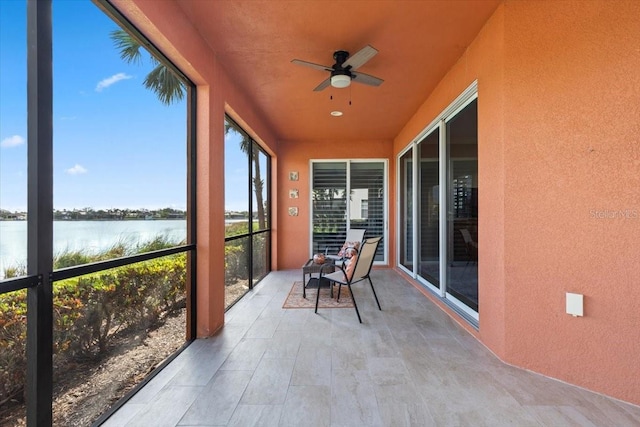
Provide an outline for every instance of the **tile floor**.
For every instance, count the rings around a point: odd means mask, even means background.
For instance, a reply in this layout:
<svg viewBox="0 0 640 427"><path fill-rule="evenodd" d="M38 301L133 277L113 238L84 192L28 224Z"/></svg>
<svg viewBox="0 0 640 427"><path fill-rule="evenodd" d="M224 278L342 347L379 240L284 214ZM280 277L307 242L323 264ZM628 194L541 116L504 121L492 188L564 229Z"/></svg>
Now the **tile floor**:
<svg viewBox="0 0 640 427"><path fill-rule="evenodd" d="M300 271L273 272L227 313L225 327L217 336L196 341L105 422L103 426L403 426L594 426L613 427L640 426L640 408L501 363L495 356L392 270L375 270L372 275L383 311L378 311L368 285L353 287L364 324L359 324L353 308L324 309L315 314L311 309L281 309L292 282L299 279Z"/></svg>

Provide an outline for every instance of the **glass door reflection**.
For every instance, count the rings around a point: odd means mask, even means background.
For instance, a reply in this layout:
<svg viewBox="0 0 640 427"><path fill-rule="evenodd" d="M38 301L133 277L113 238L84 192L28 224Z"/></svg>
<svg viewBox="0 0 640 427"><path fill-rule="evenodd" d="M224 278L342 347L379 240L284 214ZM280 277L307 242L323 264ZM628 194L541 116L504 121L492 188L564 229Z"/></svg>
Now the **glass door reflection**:
<svg viewBox="0 0 640 427"><path fill-rule="evenodd" d="M418 148L420 167L418 171L419 186L420 190L418 224L418 243L418 275L440 289L440 244L439 231L440 227L439 184L439 130L437 126L426 138L419 143Z"/></svg>
<svg viewBox="0 0 640 427"><path fill-rule="evenodd" d="M447 295L461 302L475 312L478 311L478 195L477 99L466 106L446 123L448 172L447 193L448 210L447 221Z"/></svg>

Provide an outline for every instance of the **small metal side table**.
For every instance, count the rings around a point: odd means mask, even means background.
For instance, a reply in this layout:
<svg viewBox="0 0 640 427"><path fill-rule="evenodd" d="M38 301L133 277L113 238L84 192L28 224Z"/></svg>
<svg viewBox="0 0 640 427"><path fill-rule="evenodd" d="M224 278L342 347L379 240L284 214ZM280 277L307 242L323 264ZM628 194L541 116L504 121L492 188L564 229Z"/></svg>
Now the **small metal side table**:
<svg viewBox="0 0 640 427"><path fill-rule="evenodd" d="M335 271L335 264L333 259L326 258L324 263L320 264L314 262L313 258L311 258L302 266L303 276L302 287L303 285L303 298L306 298L306 287L315 285L317 287L318 284L317 281L320 280L320 274L321 270L324 274L331 273ZM329 280L326 280L328 287L331 284ZM308 281L306 279L306 274L310 275ZM319 277L315 278L312 276L316 273ZM321 285L325 285L322 282ZM323 278L323 282L325 281Z"/></svg>

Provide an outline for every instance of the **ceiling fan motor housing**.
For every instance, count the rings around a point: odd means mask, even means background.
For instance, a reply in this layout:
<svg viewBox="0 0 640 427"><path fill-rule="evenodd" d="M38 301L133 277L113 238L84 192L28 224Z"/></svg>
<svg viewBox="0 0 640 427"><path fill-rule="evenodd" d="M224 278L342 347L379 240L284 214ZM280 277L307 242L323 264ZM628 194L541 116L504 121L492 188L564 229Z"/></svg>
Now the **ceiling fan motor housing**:
<svg viewBox="0 0 640 427"><path fill-rule="evenodd" d="M342 50L337 50L339 51L335 51L333 57L336 62L336 64L335 65L341 68L342 68L342 64L346 61L349 56L349 52Z"/></svg>
<svg viewBox="0 0 640 427"><path fill-rule="evenodd" d="M335 51L333 56L336 62L333 66L333 70L331 73L331 86L338 88L344 88L349 86L351 82L352 76L350 72L350 66L344 67L343 68L343 64L349 56L349 52L343 50Z"/></svg>

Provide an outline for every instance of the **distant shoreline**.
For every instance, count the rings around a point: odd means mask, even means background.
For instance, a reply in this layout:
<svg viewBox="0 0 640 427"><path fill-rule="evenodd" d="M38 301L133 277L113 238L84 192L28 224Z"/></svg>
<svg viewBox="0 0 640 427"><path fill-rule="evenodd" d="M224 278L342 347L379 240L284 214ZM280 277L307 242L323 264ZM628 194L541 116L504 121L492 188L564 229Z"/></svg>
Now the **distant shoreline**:
<svg viewBox="0 0 640 427"><path fill-rule="evenodd" d="M53 219L54 222L91 222L124 221L186 221L188 218L147 218L149 219L141 218L126 218L122 219L106 218L96 218L94 219ZM248 218L229 218L224 220L227 223L232 223L248 221ZM27 219L14 219L0 218L0 222L27 222Z"/></svg>
<svg viewBox="0 0 640 427"><path fill-rule="evenodd" d="M95 218L91 219L53 219L53 221L62 221L66 222L81 221L143 221L166 220L186 220L186 218ZM23 221L27 221L27 219L16 219L0 218L0 221L15 222Z"/></svg>

